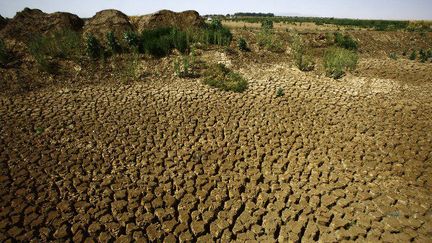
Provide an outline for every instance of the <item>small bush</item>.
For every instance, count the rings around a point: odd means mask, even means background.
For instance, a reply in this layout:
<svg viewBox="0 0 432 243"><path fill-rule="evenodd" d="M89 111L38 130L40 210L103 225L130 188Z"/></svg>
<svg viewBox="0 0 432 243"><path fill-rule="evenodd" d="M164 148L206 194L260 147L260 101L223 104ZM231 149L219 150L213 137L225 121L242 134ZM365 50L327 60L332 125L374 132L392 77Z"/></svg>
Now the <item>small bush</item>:
<svg viewBox="0 0 432 243"><path fill-rule="evenodd" d="M296 35L293 37L292 48L295 64L301 71L312 71L314 68L315 64L310 56L306 54L306 48L300 36Z"/></svg>
<svg viewBox="0 0 432 243"><path fill-rule="evenodd" d="M429 49L427 52L428 59L431 58L432 58L432 49Z"/></svg>
<svg viewBox="0 0 432 243"><path fill-rule="evenodd" d="M106 38L107 36L107 42L109 51L113 54L118 54L122 52L122 48L120 44L115 36L113 32L108 32Z"/></svg>
<svg viewBox="0 0 432 243"><path fill-rule="evenodd" d="M209 27L212 29L221 29L223 28L221 20L217 19L213 19L210 24Z"/></svg>
<svg viewBox="0 0 432 243"><path fill-rule="evenodd" d="M168 55L173 47L173 43L171 35L172 28L158 28L160 29L147 30L143 30L140 41L142 42L143 48L146 53L156 57L162 57Z"/></svg>
<svg viewBox="0 0 432 243"><path fill-rule="evenodd" d="M102 46L95 36L93 34L89 34L86 39L86 52L89 57L94 60L101 58L103 55L104 50Z"/></svg>
<svg viewBox="0 0 432 243"><path fill-rule="evenodd" d="M419 51L419 56L420 62L425 63L428 59L428 55L426 51L422 49Z"/></svg>
<svg viewBox="0 0 432 243"><path fill-rule="evenodd" d="M142 53L144 52L143 48L142 43L139 36L136 32L129 31L124 33L124 39L129 49L135 52Z"/></svg>
<svg viewBox="0 0 432 243"><path fill-rule="evenodd" d="M325 52L324 57L324 66L326 71L326 75L333 78L338 79L342 77L346 72L355 69L358 61L358 56L355 52L341 48L330 48Z"/></svg>
<svg viewBox="0 0 432 243"><path fill-rule="evenodd" d="M208 67L204 74L207 77L204 79L204 83L213 87L227 91L242 92L246 90L248 86L247 82L240 74L233 72L224 65L222 64L213 64Z"/></svg>
<svg viewBox="0 0 432 243"><path fill-rule="evenodd" d="M417 52L414 50L413 50L409 57L410 60L416 60L417 58Z"/></svg>
<svg viewBox="0 0 432 243"><path fill-rule="evenodd" d="M3 40L1 38L0 41L0 65L2 65L2 66L7 64L11 61L12 57L10 50L8 50Z"/></svg>
<svg viewBox="0 0 432 243"><path fill-rule="evenodd" d="M258 33L257 37L258 47L263 48L272 52L281 53L279 52L284 52L285 50L283 46L283 41L275 34L272 31L268 30L263 30Z"/></svg>
<svg viewBox="0 0 432 243"><path fill-rule="evenodd" d="M268 30L273 29L274 23L273 25L273 21L269 19L266 19L262 21L261 24L261 28L265 30Z"/></svg>
<svg viewBox="0 0 432 243"><path fill-rule="evenodd" d="M285 95L284 90L282 88L278 88L276 92L276 97L281 97Z"/></svg>
<svg viewBox="0 0 432 243"><path fill-rule="evenodd" d="M239 50L243 51L245 52L251 50L248 47L246 40L244 38L240 38L238 42L238 46Z"/></svg>
<svg viewBox="0 0 432 243"><path fill-rule="evenodd" d="M334 35L334 40L336 45L342 48L344 48L350 50L357 50L358 48L358 44L351 36L347 35L342 35L341 33L337 32Z"/></svg>

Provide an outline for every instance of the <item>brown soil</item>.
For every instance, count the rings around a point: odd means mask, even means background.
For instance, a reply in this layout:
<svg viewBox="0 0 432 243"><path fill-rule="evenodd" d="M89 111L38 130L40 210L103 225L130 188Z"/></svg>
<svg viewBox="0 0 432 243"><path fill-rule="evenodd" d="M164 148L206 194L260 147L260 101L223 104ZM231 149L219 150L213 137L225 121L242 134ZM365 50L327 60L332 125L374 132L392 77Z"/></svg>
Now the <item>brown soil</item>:
<svg viewBox="0 0 432 243"><path fill-rule="evenodd" d="M119 82L110 70L111 63L92 69L85 62L69 73L71 81L55 82L59 77L51 76L52 83L35 90L15 95L0 93L0 196L0 241L110 241L191 241L326 242L358 241L363 242L430 242L432 238L432 116L432 64L415 62L402 58L392 60L383 55L362 53L358 70L338 81L324 77L319 71L303 73L292 66L289 55L256 51L252 32L236 30L235 36L250 36L252 52L225 51L221 49L197 50L198 58L208 62L222 62L239 72L249 81L249 89L240 94L216 90L202 84L201 79L179 79L173 73L173 56L157 60L143 56L139 59L146 75L140 80L125 84ZM286 95L276 98L277 88L282 88ZM23 74L14 68L3 71Z"/></svg>
<svg viewBox="0 0 432 243"><path fill-rule="evenodd" d="M165 27L176 27L181 29L194 28L198 28L203 27L205 23L203 18L195 11L186 11L177 13L172 11L166 10L162 10L150 15L148 15L131 17L131 21L133 22L137 30L141 31L145 29L151 29Z"/></svg>
<svg viewBox="0 0 432 243"><path fill-rule="evenodd" d="M101 41L106 39L106 34L109 32L113 32L118 38L122 39L124 33L135 29L129 21L129 17L120 11L111 9L109 10L104 10L99 12L93 17L87 21L84 27L84 35L91 33L98 37Z"/></svg>
<svg viewBox="0 0 432 243"><path fill-rule="evenodd" d="M69 29L73 30L78 31L83 27L84 23L78 16L69 13L57 12L52 14L48 14L41 11L37 9L31 9L27 8L22 11L17 13L15 17L9 21L7 25L0 31L0 36L6 38L14 39L26 42L38 35L50 33L50 32L65 29Z"/></svg>

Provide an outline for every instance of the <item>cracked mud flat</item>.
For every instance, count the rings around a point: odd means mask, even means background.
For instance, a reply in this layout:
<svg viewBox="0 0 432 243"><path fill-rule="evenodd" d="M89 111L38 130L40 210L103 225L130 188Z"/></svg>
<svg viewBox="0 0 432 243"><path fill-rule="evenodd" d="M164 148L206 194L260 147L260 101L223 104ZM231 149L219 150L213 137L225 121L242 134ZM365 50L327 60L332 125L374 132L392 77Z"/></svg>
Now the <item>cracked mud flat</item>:
<svg viewBox="0 0 432 243"><path fill-rule="evenodd" d="M20 96L0 97L0 156L1 166L0 189L0 241L78 241L90 240L104 242L112 240L127 242L132 240L153 241L256 241L264 242L305 241L339 242L344 240L396 242L432 242L432 102L430 86L404 86L388 80L347 77L341 81L313 77L282 65L257 65L240 70L250 81L250 88L243 94L220 92L202 85L198 80L174 80L162 83L136 83L129 85L97 85L81 88L52 88ZM276 99L275 92L279 86L285 89L285 96Z"/></svg>

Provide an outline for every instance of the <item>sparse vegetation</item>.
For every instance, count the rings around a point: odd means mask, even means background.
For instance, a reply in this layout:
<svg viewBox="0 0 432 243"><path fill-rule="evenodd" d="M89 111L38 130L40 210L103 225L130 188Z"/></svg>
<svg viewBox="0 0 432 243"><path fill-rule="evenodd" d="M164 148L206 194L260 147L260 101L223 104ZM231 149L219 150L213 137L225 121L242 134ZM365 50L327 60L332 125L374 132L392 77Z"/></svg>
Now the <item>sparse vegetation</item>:
<svg viewBox="0 0 432 243"><path fill-rule="evenodd" d="M103 47L97 39L93 34L89 34L86 38L86 52L89 57L93 60L96 60L102 57L103 55L104 50Z"/></svg>
<svg viewBox="0 0 432 243"><path fill-rule="evenodd" d="M262 29L257 35L257 39L259 47L265 49L269 51L278 53L279 52L284 52L285 49L283 45L283 42L280 37L271 30L267 29Z"/></svg>
<svg viewBox="0 0 432 243"><path fill-rule="evenodd" d="M197 41L201 41L205 43L205 44L216 45L227 46L231 43L232 39L232 34L229 29L226 28L222 26L222 23L218 20L213 20L213 22L203 30L199 31L199 36Z"/></svg>
<svg viewBox="0 0 432 243"><path fill-rule="evenodd" d="M303 41L299 35L295 35L293 36L292 47L291 46L295 64L301 71L309 71L313 70L315 65L313 61L311 56L307 55L306 50L306 48Z"/></svg>
<svg viewBox="0 0 432 243"><path fill-rule="evenodd" d="M140 77L139 66L139 54L137 53L130 53L132 54L122 56L123 59L119 59L121 60L115 62L117 74L119 79L122 83L127 83L131 81L133 81L139 78Z"/></svg>
<svg viewBox="0 0 432 243"><path fill-rule="evenodd" d="M237 73L232 71L223 64L211 64L207 69L204 74L206 78L204 79L204 83L213 87L223 90L227 91L242 92L246 90L248 86L247 82L241 75Z"/></svg>
<svg viewBox="0 0 432 243"><path fill-rule="evenodd" d="M425 63L428 59L428 55L426 51L422 49L419 51L419 58L420 62Z"/></svg>
<svg viewBox="0 0 432 243"><path fill-rule="evenodd" d="M142 53L143 53L143 47L141 43L139 35L135 32L131 32L125 32L124 35L124 39L130 51Z"/></svg>
<svg viewBox="0 0 432 243"><path fill-rule="evenodd" d="M238 17L234 19L234 21L243 22L254 23L258 23L263 21L263 19L269 19L276 23L296 24L297 23L314 23L318 25L326 24L340 26L349 26L363 28L368 28L381 31L390 30L400 30L409 29L410 21L384 20L369 20L355 19L333 18L307 17L280 17L282 16L274 17L262 17L248 16L242 17ZM411 25L412 26L409 30L415 31L420 30L424 30L423 26L427 26L428 23L425 22L420 25L418 24ZM419 23L418 22L411 22L412 23ZM429 31L431 29L425 29Z"/></svg>
<svg viewBox="0 0 432 243"><path fill-rule="evenodd" d="M108 47L109 51L113 54L118 54L122 52L122 48L120 44L115 36L113 32L109 32L108 34L107 32L107 39Z"/></svg>
<svg viewBox="0 0 432 243"><path fill-rule="evenodd" d="M35 59L37 63L40 70L45 72L54 74L58 72L58 67L57 63L55 59L59 58L70 59L76 59L81 58L82 54L82 40L80 34L76 32L69 30L62 30L54 33L50 35L44 36L38 36L28 43L28 48L31 54Z"/></svg>
<svg viewBox="0 0 432 243"><path fill-rule="evenodd" d="M174 62L174 67L175 75L182 78L191 78L199 76L195 71L194 69L195 63L195 58L193 54L189 56L185 55L175 59Z"/></svg>
<svg viewBox="0 0 432 243"><path fill-rule="evenodd" d="M324 66L326 71L326 75L333 78L338 79L345 75L346 71L350 71L355 69L358 61L358 55L353 51L347 50L343 48L339 48L331 48L326 51L324 55Z"/></svg>
<svg viewBox="0 0 432 243"><path fill-rule="evenodd" d="M0 39L0 64L1 66L5 65L10 62L12 58L12 54L10 50L8 50L4 41L2 40L4 39Z"/></svg>
<svg viewBox="0 0 432 243"><path fill-rule="evenodd" d="M270 19L264 19L261 23L261 28L265 30L268 30L273 29L273 25L274 25L272 20Z"/></svg>
<svg viewBox="0 0 432 243"><path fill-rule="evenodd" d="M250 51L250 50L245 39L244 38L240 38L238 42L238 46L239 50L246 52L246 51Z"/></svg>
<svg viewBox="0 0 432 243"><path fill-rule="evenodd" d="M278 88L276 92L276 97L281 97L285 95L285 93L283 89L282 88Z"/></svg>
<svg viewBox="0 0 432 243"><path fill-rule="evenodd" d="M334 41L337 46L350 50L357 50L358 48L358 43L350 36L346 34L344 35L343 35L337 31L334 35Z"/></svg>
<svg viewBox="0 0 432 243"><path fill-rule="evenodd" d="M417 52L414 50L413 50L409 57L410 60L416 60L417 58Z"/></svg>
<svg viewBox="0 0 432 243"><path fill-rule="evenodd" d="M397 60L397 56L396 53L392 52L389 54L389 58L395 60Z"/></svg>

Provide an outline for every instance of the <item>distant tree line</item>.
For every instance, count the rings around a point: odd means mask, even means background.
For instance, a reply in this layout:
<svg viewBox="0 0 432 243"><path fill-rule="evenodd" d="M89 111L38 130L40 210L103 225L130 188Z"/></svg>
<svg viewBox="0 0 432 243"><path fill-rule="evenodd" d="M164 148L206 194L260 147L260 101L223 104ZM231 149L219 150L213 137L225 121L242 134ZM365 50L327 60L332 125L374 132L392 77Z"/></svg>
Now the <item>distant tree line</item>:
<svg viewBox="0 0 432 243"><path fill-rule="evenodd" d="M235 17L274 17L276 16L272 13L255 13L243 12L239 12L234 14Z"/></svg>

